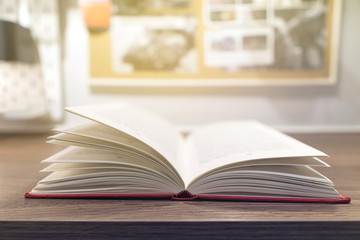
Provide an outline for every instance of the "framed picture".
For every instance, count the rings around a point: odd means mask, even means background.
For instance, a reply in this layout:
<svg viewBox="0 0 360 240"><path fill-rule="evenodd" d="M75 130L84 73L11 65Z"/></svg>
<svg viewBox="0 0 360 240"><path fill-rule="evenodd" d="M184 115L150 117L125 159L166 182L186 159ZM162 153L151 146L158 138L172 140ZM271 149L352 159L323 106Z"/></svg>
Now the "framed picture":
<svg viewBox="0 0 360 240"><path fill-rule="evenodd" d="M92 85L109 86L117 85L136 86L225 86L277 84L285 85L296 84L333 84L336 80L337 51L341 1L337 0L207 0L200 1L180 0L156 0L120 1L112 0L113 11L109 27L101 31L90 30L90 73Z"/></svg>

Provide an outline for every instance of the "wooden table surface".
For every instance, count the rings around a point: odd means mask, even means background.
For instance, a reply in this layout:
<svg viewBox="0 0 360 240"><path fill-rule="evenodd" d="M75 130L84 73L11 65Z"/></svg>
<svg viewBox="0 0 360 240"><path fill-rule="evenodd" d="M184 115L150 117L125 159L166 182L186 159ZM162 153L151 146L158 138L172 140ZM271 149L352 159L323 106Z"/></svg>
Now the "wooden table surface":
<svg viewBox="0 0 360 240"><path fill-rule="evenodd" d="M90 239L113 239L117 237L124 239L142 238L155 239L182 239L186 238L195 239L208 238L221 239L260 239L264 237L268 239L360 239L360 133L289 134L294 137L329 154L331 158L323 159L333 167L321 168L317 169L331 179L342 194L353 198L350 204L271 203L251 202L189 201L139 200L104 200L56 199L24 199L24 193L34 187L37 181L46 176L38 172L42 167L41 160L62 149L62 147L45 143L46 137L50 134L20 135L0 135L0 239L55 239L68 237Z"/></svg>

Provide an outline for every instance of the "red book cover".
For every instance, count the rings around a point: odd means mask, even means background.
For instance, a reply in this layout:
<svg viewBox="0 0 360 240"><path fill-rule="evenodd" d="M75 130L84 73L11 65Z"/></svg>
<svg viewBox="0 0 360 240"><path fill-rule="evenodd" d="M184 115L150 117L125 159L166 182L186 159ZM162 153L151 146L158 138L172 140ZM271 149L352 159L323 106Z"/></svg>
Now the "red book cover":
<svg viewBox="0 0 360 240"><path fill-rule="evenodd" d="M168 193L158 194L139 194L127 194L105 193L96 193L92 194L86 193L62 194L36 194L29 192L25 193L25 198L53 198L64 199L68 198L87 199L156 199L188 201L214 200L215 201L238 201L261 202L277 202L300 203L350 203L351 199L342 195L341 194L342 198L336 199L303 198L277 197L262 197L240 196L233 196L211 195L192 195L187 191L183 191L177 194Z"/></svg>

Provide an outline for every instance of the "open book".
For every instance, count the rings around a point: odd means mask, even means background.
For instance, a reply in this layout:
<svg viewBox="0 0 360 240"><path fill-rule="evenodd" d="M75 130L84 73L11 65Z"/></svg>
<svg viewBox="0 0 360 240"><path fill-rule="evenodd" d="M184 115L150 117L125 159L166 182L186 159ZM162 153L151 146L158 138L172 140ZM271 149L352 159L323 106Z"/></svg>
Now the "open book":
<svg viewBox="0 0 360 240"><path fill-rule="evenodd" d="M70 107L65 110L88 119L85 123L74 127L54 130L58 133L48 138L50 143L69 146L42 162L50 164L41 171L51 173L40 181L25 197L38 198L160 198L192 200L197 199L261 201L310 202L347 202L351 200L338 193L329 179L311 167L330 167L317 157L326 157L326 154L262 124L250 121L236 121L210 124L197 129L186 135L180 133L178 129L165 120L143 109L121 103Z"/></svg>

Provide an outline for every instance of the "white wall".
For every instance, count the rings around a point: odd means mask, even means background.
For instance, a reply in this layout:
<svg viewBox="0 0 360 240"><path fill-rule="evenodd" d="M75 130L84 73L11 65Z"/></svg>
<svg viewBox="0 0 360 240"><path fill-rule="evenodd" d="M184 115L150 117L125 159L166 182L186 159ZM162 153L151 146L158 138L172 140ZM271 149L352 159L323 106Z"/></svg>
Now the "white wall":
<svg viewBox="0 0 360 240"><path fill-rule="evenodd" d="M256 119L267 124L292 131L305 130L323 130L330 129L334 131L343 130L348 130L352 131L360 129L360 29L360 0L344 0L342 8L342 20L341 24L338 69L338 80L335 85L327 86L297 86L277 87L273 86L263 87L251 87L192 89L150 89L122 88L115 89L112 94L107 95L92 91L89 85L89 74L87 32L77 8L76 1L60 1L65 21L64 36L64 63L65 105L74 105L117 100L130 102L147 108L160 114L179 125L195 125L218 120L241 119ZM75 118L67 116L67 122L77 121Z"/></svg>

